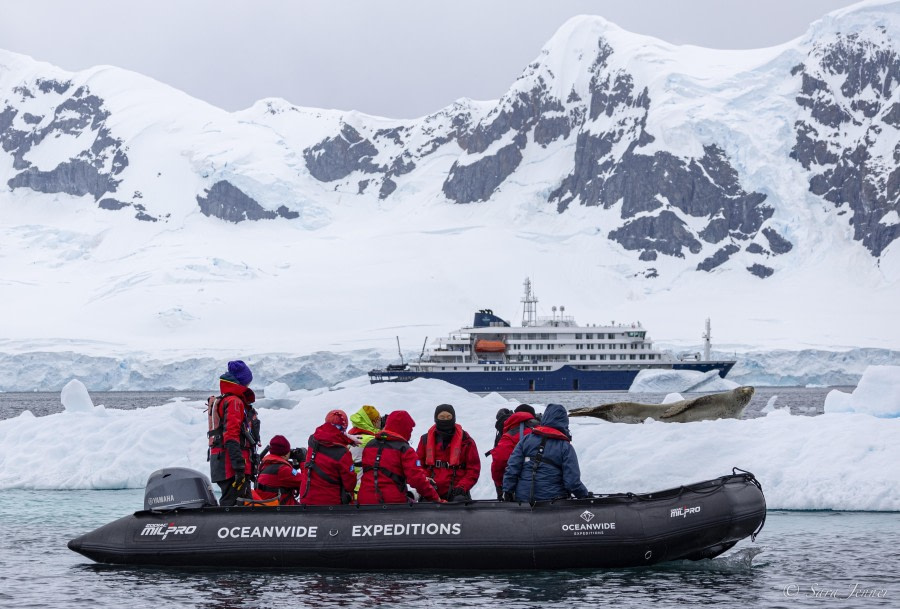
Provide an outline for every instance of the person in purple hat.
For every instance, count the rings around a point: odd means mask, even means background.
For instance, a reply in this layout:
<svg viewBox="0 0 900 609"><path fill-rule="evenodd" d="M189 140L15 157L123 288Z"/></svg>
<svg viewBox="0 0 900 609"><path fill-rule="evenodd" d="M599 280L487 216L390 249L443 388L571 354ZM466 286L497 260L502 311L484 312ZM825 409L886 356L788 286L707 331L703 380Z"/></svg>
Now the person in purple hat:
<svg viewBox="0 0 900 609"><path fill-rule="evenodd" d="M255 394L248 386L253 378L251 370L242 360L228 361L228 371L220 377L220 396L209 397L207 410L209 427L209 456L211 480L219 485L221 491L220 506L234 506L239 497L250 497L256 459L256 448L259 443L259 423L256 411L252 405L255 401Z"/></svg>

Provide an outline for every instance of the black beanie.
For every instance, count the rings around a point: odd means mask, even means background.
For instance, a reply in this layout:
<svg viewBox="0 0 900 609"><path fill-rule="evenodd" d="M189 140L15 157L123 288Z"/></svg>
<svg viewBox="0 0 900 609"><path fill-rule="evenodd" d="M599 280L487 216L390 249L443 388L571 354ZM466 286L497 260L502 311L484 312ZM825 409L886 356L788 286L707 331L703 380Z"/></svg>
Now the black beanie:
<svg viewBox="0 0 900 609"><path fill-rule="evenodd" d="M533 407L528 404L521 404L513 411L517 413L522 412L529 412L532 416L536 416L536 413Z"/></svg>
<svg viewBox="0 0 900 609"><path fill-rule="evenodd" d="M455 411L453 406L448 404L442 404L436 407L434 418L435 424L438 430L445 433L450 433L455 429L456 419ZM452 419L449 421L442 421L438 420L438 415L443 412L448 412L452 415Z"/></svg>
<svg viewBox="0 0 900 609"><path fill-rule="evenodd" d="M452 419L455 425L456 418L455 411L453 406L449 404L441 404L436 407L434 417L435 421L437 421L438 414L442 412L448 412L452 415Z"/></svg>

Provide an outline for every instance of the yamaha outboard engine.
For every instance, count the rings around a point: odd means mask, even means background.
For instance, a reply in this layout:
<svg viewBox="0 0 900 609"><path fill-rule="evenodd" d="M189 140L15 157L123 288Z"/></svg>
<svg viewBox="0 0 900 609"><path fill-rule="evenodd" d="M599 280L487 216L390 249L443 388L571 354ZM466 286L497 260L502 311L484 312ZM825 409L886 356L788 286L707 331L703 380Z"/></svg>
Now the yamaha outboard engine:
<svg viewBox="0 0 900 609"><path fill-rule="evenodd" d="M166 468L152 472L145 487L144 510L165 511L177 509L196 509L208 506L218 506L209 478L200 472L186 468Z"/></svg>

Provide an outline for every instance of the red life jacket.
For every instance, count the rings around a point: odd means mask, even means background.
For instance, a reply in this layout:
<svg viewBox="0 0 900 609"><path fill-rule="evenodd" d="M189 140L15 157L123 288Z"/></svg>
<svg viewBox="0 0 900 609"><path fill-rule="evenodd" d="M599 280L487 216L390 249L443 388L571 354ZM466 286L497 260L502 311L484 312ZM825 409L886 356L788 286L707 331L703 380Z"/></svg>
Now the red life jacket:
<svg viewBox="0 0 900 609"><path fill-rule="evenodd" d="M304 505L337 505L350 502L357 481L352 458L347 447L351 440L333 425L328 422L318 427L309 439L307 457L304 467L304 483L300 503Z"/></svg>
<svg viewBox="0 0 900 609"><path fill-rule="evenodd" d="M509 416L505 422L502 430L502 434L495 448L490 451L492 456L491 473L495 486L502 487L503 479L508 461L515 447L524 436L532 433L533 429L532 425L537 422L534 416L527 412L518 412Z"/></svg>
<svg viewBox="0 0 900 609"><path fill-rule="evenodd" d="M455 424L454 434L450 444L449 461L435 461L435 443L436 425L432 426L427 433L425 456L425 466L432 468L432 476L434 467L442 467L455 468L459 466L464 432L460 424ZM465 463L461 466L465 469Z"/></svg>
<svg viewBox="0 0 900 609"><path fill-rule="evenodd" d="M362 455L363 475L358 494L358 504L403 503L408 502L407 491L407 484L412 485L426 500L439 501L439 495L427 480L419 462L416 452L411 449L408 442L414 423L406 411L394 411L388 419L387 428L380 432L366 445Z"/></svg>
<svg viewBox="0 0 900 609"><path fill-rule="evenodd" d="M280 505L296 505L295 496L300 487L302 478L294 473L293 465L281 456L269 454L263 459L256 490L259 499L263 500L277 498Z"/></svg>
<svg viewBox="0 0 900 609"><path fill-rule="evenodd" d="M468 492L477 482L480 472L480 459L473 439L457 424L449 442L445 445L435 425L431 427L428 432L421 437L417 452L427 474L434 480L439 495L445 499L451 499L451 489L458 488Z"/></svg>

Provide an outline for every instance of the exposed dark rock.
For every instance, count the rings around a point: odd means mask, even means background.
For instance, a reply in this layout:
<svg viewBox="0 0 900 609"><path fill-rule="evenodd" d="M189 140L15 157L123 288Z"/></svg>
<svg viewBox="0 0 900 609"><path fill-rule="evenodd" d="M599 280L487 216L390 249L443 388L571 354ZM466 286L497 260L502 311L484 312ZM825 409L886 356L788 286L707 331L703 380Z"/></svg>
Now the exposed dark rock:
<svg viewBox="0 0 900 609"><path fill-rule="evenodd" d="M770 276L774 273L774 269L760 264L754 264L746 269L750 272L750 273L758 277L762 278L766 278Z"/></svg>
<svg viewBox="0 0 900 609"><path fill-rule="evenodd" d="M517 144L513 143L502 148L494 155L484 157L470 165L461 165L454 163L443 186L443 192L448 198L457 202L466 202L485 201L492 195L494 191L518 166L522 159L522 155Z"/></svg>
<svg viewBox="0 0 900 609"><path fill-rule="evenodd" d="M730 257L732 255L740 249L737 245L732 244L728 244L716 251L713 255L706 258L697 265L697 270L705 271L709 271L725 263Z"/></svg>
<svg viewBox="0 0 900 609"><path fill-rule="evenodd" d="M280 217L287 219L295 219L300 216L299 212L289 210L286 206L282 205L276 209L276 214Z"/></svg>
<svg viewBox="0 0 900 609"><path fill-rule="evenodd" d="M366 179L368 180L362 180L358 182L358 190L357 194L363 194L368 186L370 182L370 180Z"/></svg>
<svg viewBox="0 0 900 609"><path fill-rule="evenodd" d="M35 82L39 90L44 93L48 93L52 91L58 94L65 93L72 85L71 81L66 81L62 82L51 79L39 79Z"/></svg>
<svg viewBox="0 0 900 609"><path fill-rule="evenodd" d="M635 250L656 251L663 254L684 258L683 248L687 248L690 252L695 254L700 252L702 248L701 243L697 241L681 219L674 213L664 209L656 216L643 216L628 222L621 227L609 233L609 238L615 240L628 250Z"/></svg>
<svg viewBox="0 0 900 609"><path fill-rule="evenodd" d="M291 219L299 216L298 212L291 212L283 205L275 211L266 210L252 198L226 180L222 180L217 182L205 192L205 196L196 196L201 211L204 215L216 217L227 221L236 223L246 220L272 219L279 217Z"/></svg>
<svg viewBox="0 0 900 609"><path fill-rule="evenodd" d="M374 136L376 139L381 138L388 138L398 145L403 145L404 143L401 136L404 130L402 127L396 127L391 129L380 129L375 132Z"/></svg>
<svg viewBox="0 0 900 609"><path fill-rule="evenodd" d="M4 149L7 151L11 150L5 146L5 136L13 121L18 112L15 108L7 105L0 114L0 138L4 143Z"/></svg>
<svg viewBox="0 0 900 609"><path fill-rule="evenodd" d="M761 230L763 234L769 242L770 249L776 254L783 254L788 252L793 248L793 244L773 229L768 227Z"/></svg>
<svg viewBox="0 0 900 609"><path fill-rule="evenodd" d="M894 173L897 166L889 166L883 156L874 156L885 136L896 140L896 132L882 133L885 125L895 126L900 120L900 106L891 101L900 82L900 56L892 49L852 34L839 37L835 42L812 48L808 61L796 67L792 73L801 76L801 95L797 99L798 105L810 109L810 115L795 125L796 141L790 156L810 171L809 190L839 208L846 206L851 210L850 222L853 227L855 239L863 243L873 255L878 256L900 235L900 226L880 224L880 219L895 207L900 191ZM859 139L848 141L832 129L848 121L862 128ZM785 247L782 243L777 245L770 240L774 252ZM829 83L840 82L839 89L833 90ZM899 162L895 153L894 163Z"/></svg>
<svg viewBox="0 0 900 609"><path fill-rule="evenodd" d="M134 207L137 212L134 217L140 221L158 222L158 218L152 216L146 213L146 208L141 204L134 204Z"/></svg>
<svg viewBox="0 0 900 609"><path fill-rule="evenodd" d="M895 102L890 107L888 111L882 117L883 122L896 128L900 129L900 102Z"/></svg>
<svg viewBox="0 0 900 609"><path fill-rule="evenodd" d="M109 210L117 210L131 205L128 203L122 202L113 198L105 198L100 200L98 204L99 208Z"/></svg>
<svg viewBox="0 0 900 609"><path fill-rule="evenodd" d="M646 250L641 252L639 259L642 261L652 261L656 260L658 256L656 251L652 250Z"/></svg>
<svg viewBox="0 0 900 609"><path fill-rule="evenodd" d="M60 164L54 169L50 171L40 171L31 167L18 174L8 181L8 186L13 189L23 187L46 193L65 193L77 196L90 194L98 201L106 192L114 192L118 182L108 175L101 172L90 163L82 159L75 159Z"/></svg>
<svg viewBox="0 0 900 609"><path fill-rule="evenodd" d="M747 246L746 251L752 254L767 254L770 252L764 248L759 244L754 242Z"/></svg>
<svg viewBox="0 0 900 609"><path fill-rule="evenodd" d="M384 171L383 167L376 166L371 159L379 153L376 147L369 141L363 138L356 129L344 123L340 135L325 140L303 151L303 155L308 169L315 179L325 182L334 181L345 177L356 171L374 173Z"/></svg>
<svg viewBox="0 0 900 609"><path fill-rule="evenodd" d="M23 115L23 120L28 124L35 124L40 123L43 119L43 117L37 116L26 112Z"/></svg>
<svg viewBox="0 0 900 609"><path fill-rule="evenodd" d="M15 93L21 96L22 100L29 98L34 98L34 96L30 89L24 86L16 86L11 90Z"/></svg>
<svg viewBox="0 0 900 609"><path fill-rule="evenodd" d="M381 187L379 191L379 198L384 199L396 190L397 184L392 180L388 177L386 177L383 182Z"/></svg>

